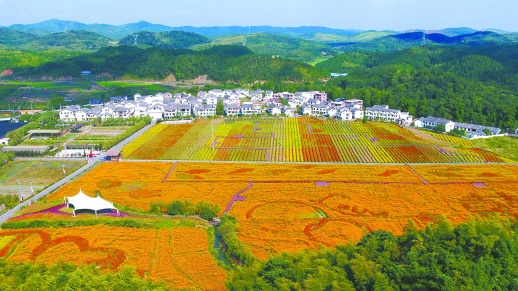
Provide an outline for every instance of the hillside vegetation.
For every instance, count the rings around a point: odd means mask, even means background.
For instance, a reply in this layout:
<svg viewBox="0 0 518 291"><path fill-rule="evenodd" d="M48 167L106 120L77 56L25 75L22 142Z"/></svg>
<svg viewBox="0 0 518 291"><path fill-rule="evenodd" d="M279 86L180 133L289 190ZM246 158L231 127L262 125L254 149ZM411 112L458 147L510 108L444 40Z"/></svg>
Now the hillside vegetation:
<svg viewBox="0 0 518 291"><path fill-rule="evenodd" d="M432 115L457 121L509 128L518 128L518 70L516 54L517 44L469 48L419 47L388 53L347 53L318 64L318 67L335 72L348 72L349 76L331 80L325 87L331 98L359 98L364 100L366 105L383 104L409 112L418 117Z"/></svg>
<svg viewBox="0 0 518 291"><path fill-rule="evenodd" d="M256 53L266 55L283 57L305 62L311 62L318 58L327 57L336 53L332 47L322 43L291 37L280 35L257 33L259 34L227 36L215 39L211 43L192 47L197 50L204 49L212 46L223 45L241 45L245 46Z"/></svg>
<svg viewBox="0 0 518 291"><path fill-rule="evenodd" d="M101 49L97 52L67 59L62 61L47 63L38 67L15 70L17 76L78 76L81 70L90 70L95 74L105 73L120 78L149 79L163 79L172 74L178 79L192 79L205 74L211 79L216 81L251 82L258 80L289 80L293 81L312 80L328 77L328 73L324 70L287 59L255 54L246 47L238 46L220 46L198 52L190 50L172 50L160 48L154 48L142 49L134 47L118 47Z"/></svg>
<svg viewBox="0 0 518 291"><path fill-rule="evenodd" d="M374 32L369 34L362 34L349 38L348 42L333 44L333 46L339 46L342 51L350 52L353 51L376 52L381 51L394 51L418 46L422 46L423 32L389 33L383 36L383 32ZM478 31L473 33L450 36L440 33L425 33L426 41L426 45L434 45L460 47L471 47L492 45L505 44L510 44L516 41L515 36L508 34L501 34L490 31Z"/></svg>
<svg viewBox="0 0 518 291"><path fill-rule="evenodd" d="M119 45L123 45L130 46L134 45L135 41L134 36L137 36L137 42L139 47L143 48L154 47L158 47L172 49L179 49L188 48L191 46L199 44L208 43L209 39L199 34L188 32L178 31L156 32L141 31L137 33L127 36L119 41Z"/></svg>
<svg viewBox="0 0 518 291"><path fill-rule="evenodd" d="M44 51L53 49L56 50L90 51L95 51L103 47L108 46L111 39L101 35L92 32L82 31L71 31L38 36L9 29L0 28L0 45L6 48L30 51Z"/></svg>

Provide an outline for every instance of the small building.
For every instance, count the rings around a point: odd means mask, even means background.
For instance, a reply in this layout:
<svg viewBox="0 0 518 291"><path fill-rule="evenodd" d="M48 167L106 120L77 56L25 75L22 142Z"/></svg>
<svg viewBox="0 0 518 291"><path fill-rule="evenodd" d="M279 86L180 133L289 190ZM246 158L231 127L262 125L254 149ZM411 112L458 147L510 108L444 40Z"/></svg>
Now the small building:
<svg viewBox="0 0 518 291"><path fill-rule="evenodd" d="M499 133L501 131L500 128L484 126L480 125L472 124L465 123L455 122L454 127L454 129L463 130L467 133L474 133L473 135L474 137L483 136L487 136L487 134L483 131L489 131L490 135L495 135Z"/></svg>
<svg viewBox="0 0 518 291"><path fill-rule="evenodd" d="M106 161L113 161L118 162L122 157L121 150L109 149L111 150L106 151L104 155Z"/></svg>
<svg viewBox="0 0 518 291"><path fill-rule="evenodd" d="M61 135L61 131L59 130L44 130L39 129L35 130L29 130L28 133L29 134L31 139L49 139L54 137L58 137Z"/></svg>
<svg viewBox="0 0 518 291"><path fill-rule="evenodd" d="M455 122L445 119L435 117L431 116L429 116L425 118L420 118L416 119L414 123L415 127L422 128L429 128L434 129L437 125L442 124L445 126L445 132L449 132L454 129Z"/></svg>

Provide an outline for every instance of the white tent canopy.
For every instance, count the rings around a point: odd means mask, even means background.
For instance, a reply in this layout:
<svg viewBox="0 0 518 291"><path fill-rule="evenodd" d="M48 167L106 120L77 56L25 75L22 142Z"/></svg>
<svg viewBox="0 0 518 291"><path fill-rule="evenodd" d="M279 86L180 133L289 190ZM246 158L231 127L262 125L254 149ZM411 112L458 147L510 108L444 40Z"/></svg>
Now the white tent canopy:
<svg viewBox="0 0 518 291"><path fill-rule="evenodd" d="M108 209L113 209L117 210L117 214L119 215L119 210L114 207L113 203L106 200L98 196L94 198L88 196L83 193L81 189L80 189L79 193L74 196L70 197L65 197L65 201L67 204L67 209L71 203L74 207L73 216L75 216L75 210L94 210L96 217L99 210Z"/></svg>

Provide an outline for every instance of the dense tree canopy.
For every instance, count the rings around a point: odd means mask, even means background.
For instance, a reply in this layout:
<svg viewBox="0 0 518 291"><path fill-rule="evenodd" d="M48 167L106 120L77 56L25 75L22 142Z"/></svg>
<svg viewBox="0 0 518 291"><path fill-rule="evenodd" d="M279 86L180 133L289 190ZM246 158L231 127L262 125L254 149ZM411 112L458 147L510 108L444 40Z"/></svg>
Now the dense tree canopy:
<svg viewBox="0 0 518 291"><path fill-rule="evenodd" d="M357 245L340 246L335 249L310 250L292 255L284 254L253 266L238 269L227 284L228 290L420 290L460 290L464 289L495 290L516 290L518 286L518 248L517 223L511 226L509 222L503 222L496 220L486 221L471 220L454 228L446 221L441 221L422 230L417 230L411 223L403 235L396 236L384 231L375 231L363 237Z"/></svg>
<svg viewBox="0 0 518 291"><path fill-rule="evenodd" d="M387 53L358 53L344 54L320 64L318 66L332 71L349 72L348 76L331 80L325 87L332 99L341 97L363 99L367 107L376 104L388 104L390 107L408 111L416 117L432 115L457 121L507 128L518 128L518 64L516 60L516 44L478 48L447 48L441 47L415 48Z"/></svg>
<svg viewBox="0 0 518 291"><path fill-rule="evenodd" d="M15 74L19 76L78 76L82 70L89 70L96 74L106 73L119 78L148 79L164 79L172 74L178 79L182 80L195 78L201 75L207 75L212 80L224 82L251 83L257 80L297 81L321 79L327 76L326 71L303 63L287 59L255 54L245 47L239 46L218 46L199 52L178 49L174 50L159 48L140 49L135 47L122 47L101 49L97 52L56 62L50 62L35 68L15 70Z"/></svg>

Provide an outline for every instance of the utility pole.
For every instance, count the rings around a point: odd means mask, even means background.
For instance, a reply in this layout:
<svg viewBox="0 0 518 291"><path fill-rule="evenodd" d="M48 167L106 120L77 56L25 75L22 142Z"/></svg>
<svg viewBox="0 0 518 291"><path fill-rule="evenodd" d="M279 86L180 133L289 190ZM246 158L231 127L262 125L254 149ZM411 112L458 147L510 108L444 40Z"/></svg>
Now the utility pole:
<svg viewBox="0 0 518 291"><path fill-rule="evenodd" d="M23 198L21 192L20 180L19 179L17 180L18 184L18 191L20 202L20 204L23 200Z"/></svg>

